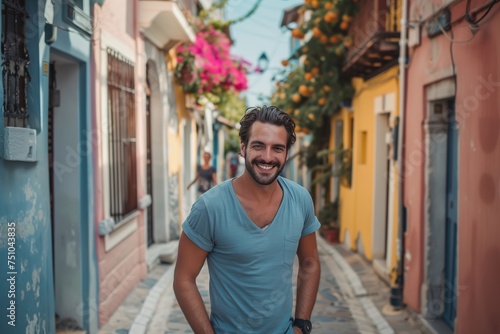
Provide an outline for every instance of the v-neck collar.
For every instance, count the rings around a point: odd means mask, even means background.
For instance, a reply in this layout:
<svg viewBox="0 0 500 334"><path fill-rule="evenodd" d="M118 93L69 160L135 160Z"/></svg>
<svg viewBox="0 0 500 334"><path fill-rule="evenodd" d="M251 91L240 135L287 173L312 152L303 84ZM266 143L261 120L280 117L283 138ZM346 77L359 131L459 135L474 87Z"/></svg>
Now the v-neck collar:
<svg viewBox="0 0 500 334"><path fill-rule="evenodd" d="M276 213L270 223L261 228L254 223L250 218L245 210L236 193L234 189L234 185L233 183L236 178L233 178L230 182L230 190L232 194L233 200L235 202L235 206L242 212L247 222L253 226L254 228L262 233L266 233L271 230L272 230L274 225L276 225L276 218L280 215L285 197L285 189L279 175L276 180L281 188L283 193L278 209Z"/></svg>

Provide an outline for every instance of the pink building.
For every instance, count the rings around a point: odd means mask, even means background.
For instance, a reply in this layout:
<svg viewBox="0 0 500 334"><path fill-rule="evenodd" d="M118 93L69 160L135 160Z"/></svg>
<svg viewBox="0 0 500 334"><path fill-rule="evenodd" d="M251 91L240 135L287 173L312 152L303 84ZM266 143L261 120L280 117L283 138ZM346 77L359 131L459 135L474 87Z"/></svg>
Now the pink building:
<svg viewBox="0 0 500 334"><path fill-rule="evenodd" d="M500 274L500 142L499 138L500 72L498 57L500 50L500 6L497 1L477 0L461 1L439 0L409 0L408 59L406 75L404 141L404 202L407 226L404 241L404 303L421 314L432 324L460 333L498 333L500 329L500 318L498 314L499 289L496 282Z"/></svg>
<svg viewBox="0 0 500 334"><path fill-rule="evenodd" d="M105 324L131 291L158 262L160 256L169 255L168 250L179 236L179 175L172 172L174 166L183 163L171 151L181 152L179 145L186 151L186 140L178 140L176 135L183 122L178 118L170 52L182 41L194 41L195 35L187 20L186 13L196 14L199 6L196 0L170 1L107 0L101 6L93 5L94 29L92 39L93 128L92 138L95 149L94 170L95 187L94 198L99 286L99 327Z"/></svg>
<svg viewBox="0 0 500 334"><path fill-rule="evenodd" d="M138 0L106 0L102 6L93 6L94 26L92 52L93 68L92 75L94 112L93 117L93 138L95 150L94 168L95 182L95 221L98 233L96 244L97 248L99 287L99 325L104 324L136 284L146 276L145 210L140 206L146 195L144 169L145 152L144 135L144 86L140 80L142 73L141 60L139 54L140 41L137 20Z"/></svg>

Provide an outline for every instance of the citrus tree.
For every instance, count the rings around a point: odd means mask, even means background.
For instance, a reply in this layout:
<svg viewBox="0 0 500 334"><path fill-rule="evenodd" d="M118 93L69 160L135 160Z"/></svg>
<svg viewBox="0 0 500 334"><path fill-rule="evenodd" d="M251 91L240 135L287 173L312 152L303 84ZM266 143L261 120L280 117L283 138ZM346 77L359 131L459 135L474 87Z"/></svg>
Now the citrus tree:
<svg viewBox="0 0 500 334"><path fill-rule="evenodd" d="M312 134L312 141L305 159L309 167L315 166L322 162L315 154L327 147L329 140L329 120L340 108L342 102L351 98L354 91L349 78L342 74L342 68L348 48L352 46L352 38L348 34L351 21L358 9L357 0L305 0L299 12L301 18L296 28L291 31L292 37L302 41L301 45L296 50L289 58L282 61L282 65L286 68L286 73L278 83L271 99L272 103L291 114L297 123L298 131Z"/></svg>

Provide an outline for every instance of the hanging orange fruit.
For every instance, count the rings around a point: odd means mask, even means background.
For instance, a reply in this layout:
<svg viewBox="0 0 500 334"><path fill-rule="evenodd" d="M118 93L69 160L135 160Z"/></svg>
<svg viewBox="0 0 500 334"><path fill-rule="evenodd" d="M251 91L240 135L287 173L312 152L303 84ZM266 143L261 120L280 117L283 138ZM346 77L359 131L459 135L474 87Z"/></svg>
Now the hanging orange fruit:
<svg viewBox="0 0 500 334"><path fill-rule="evenodd" d="M314 67L311 69L311 73L315 76L319 74L319 69L318 67Z"/></svg>
<svg viewBox="0 0 500 334"><path fill-rule="evenodd" d="M312 0L311 2L311 6L314 8L318 8L320 4L318 0Z"/></svg>
<svg viewBox="0 0 500 334"><path fill-rule="evenodd" d="M326 85L324 86L323 87L323 91L328 92L332 91L331 90L331 87Z"/></svg>
<svg viewBox="0 0 500 334"><path fill-rule="evenodd" d="M325 21L329 23L337 21L338 17L338 13L335 11L329 11L325 14L324 19Z"/></svg>
<svg viewBox="0 0 500 334"><path fill-rule="evenodd" d="M282 60L281 63L283 66L287 66L288 65L288 61L286 60Z"/></svg>
<svg viewBox="0 0 500 334"><path fill-rule="evenodd" d="M305 73L304 77L306 81L310 81L313 77L313 74L311 73Z"/></svg>
<svg viewBox="0 0 500 334"><path fill-rule="evenodd" d="M353 19L354 18L346 14L345 13L342 17L342 20L346 22L351 22Z"/></svg>
<svg viewBox="0 0 500 334"><path fill-rule="evenodd" d="M340 23L340 26L339 24L340 29L345 30L347 30L349 26L349 22L345 21L344 21Z"/></svg>
<svg viewBox="0 0 500 334"><path fill-rule="evenodd" d="M345 38L344 38L343 42L344 46L349 47L353 45L353 41L351 37L349 36Z"/></svg>
<svg viewBox="0 0 500 334"><path fill-rule="evenodd" d="M304 37L304 33L300 29L296 28L297 29L293 29L291 33L292 37L299 39L302 39Z"/></svg>
<svg viewBox="0 0 500 334"><path fill-rule="evenodd" d="M328 2L326 3L325 3L324 7L326 7L324 8L328 10L331 9L333 7L333 3L329 2Z"/></svg>
<svg viewBox="0 0 500 334"><path fill-rule="evenodd" d="M321 35L322 37L322 33L321 31L318 27L314 27L312 30L313 34L314 37L319 38Z"/></svg>
<svg viewBox="0 0 500 334"><path fill-rule="evenodd" d="M298 94L294 94L292 97L292 101L296 103L300 102L301 100L301 96Z"/></svg>
<svg viewBox="0 0 500 334"><path fill-rule="evenodd" d="M330 43L335 44L339 42L340 40L339 36L335 35L331 36L330 35L329 41Z"/></svg>
<svg viewBox="0 0 500 334"><path fill-rule="evenodd" d="M318 100L318 105L323 106L326 104L326 98L323 97Z"/></svg>
<svg viewBox="0 0 500 334"><path fill-rule="evenodd" d="M309 97L311 93L309 89L306 85L300 85L299 88L299 92L302 96L307 97Z"/></svg>

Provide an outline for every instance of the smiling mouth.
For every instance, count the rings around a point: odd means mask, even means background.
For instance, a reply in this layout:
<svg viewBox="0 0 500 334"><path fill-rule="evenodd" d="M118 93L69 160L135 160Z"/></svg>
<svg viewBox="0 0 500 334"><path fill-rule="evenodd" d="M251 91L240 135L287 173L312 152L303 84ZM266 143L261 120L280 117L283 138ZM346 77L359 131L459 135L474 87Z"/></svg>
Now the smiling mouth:
<svg viewBox="0 0 500 334"><path fill-rule="evenodd" d="M270 170L274 168L274 165L265 165L257 164L258 167L265 170Z"/></svg>

